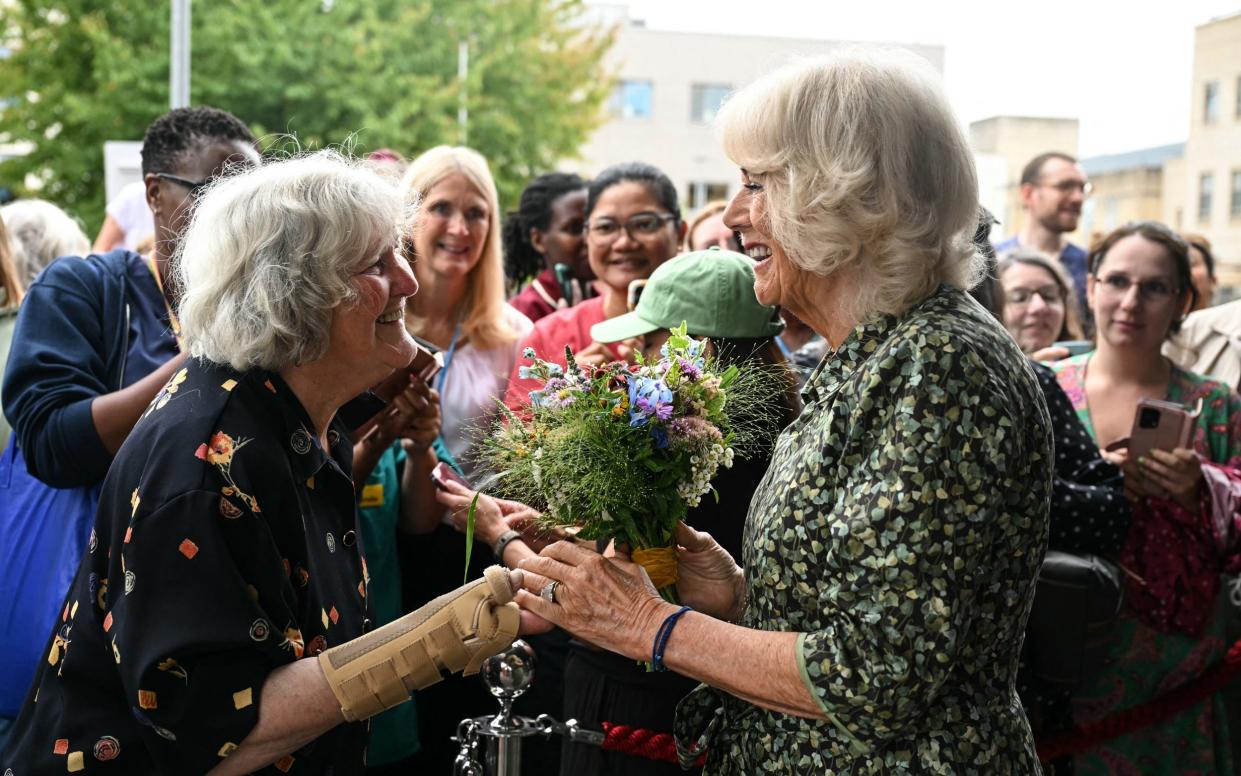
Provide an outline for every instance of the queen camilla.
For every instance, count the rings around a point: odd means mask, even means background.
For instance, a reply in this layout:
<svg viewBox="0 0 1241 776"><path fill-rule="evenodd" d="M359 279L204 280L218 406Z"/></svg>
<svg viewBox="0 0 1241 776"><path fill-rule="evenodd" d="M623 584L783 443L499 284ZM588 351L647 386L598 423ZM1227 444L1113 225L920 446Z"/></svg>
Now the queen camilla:
<svg viewBox="0 0 1241 776"><path fill-rule="evenodd" d="M805 410L783 433L750 506L743 544L744 572L709 535L681 526L677 592L691 612L666 601L624 553L607 558L579 544L559 541L528 561L518 604L582 639L703 682L677 709L677 747L688 761L705 751L708 774L949 772L998 774L1039 772L1033 741L1014 687L1020 644L1045 543L1052 463L1050 424L1039 387L1016 343L967 294L980 262L969 246L978 206L972 155L930 68L913 57L886 51L858 50L776 71L733 96L719 116L726 153L741 167L742 186L724 213L755 265L757 300L788 309L826 339L832 349L804 386Z"/></svg>

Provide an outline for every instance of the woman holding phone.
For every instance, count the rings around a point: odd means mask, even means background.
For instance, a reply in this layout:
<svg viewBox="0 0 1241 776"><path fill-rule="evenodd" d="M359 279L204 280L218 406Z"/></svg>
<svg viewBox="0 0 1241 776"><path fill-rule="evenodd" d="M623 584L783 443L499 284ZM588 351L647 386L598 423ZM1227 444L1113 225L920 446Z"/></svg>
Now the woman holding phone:
<svg viewBox="0 0 1241 776"><path fill-rule="evenodd" d="M1237 537L1241 511L1241 399L1225 385L1181 369L1160 354L1161 346L1176 330L1195 297L1186 242L1162 224L1144 221L1129 224L1111 232L1091 255L1088 300L1098 327L1096 351L1055 363L1057 378L1095 442L1122 467L1133 518L1118 560L1127 573L1126 604L1112 637L1109 666L1074 700L1074 717L1079 726L1155 698L1192 680L1224 654L1224 618L1216 616L1221 574L1241 558ZM1232 758L1223 703L1217 696L1159 724L1102 744L1076 757L1077 774L1121 771L1232 773ZM1165 400L1192 412L1199 408L1188 446L1131 457L1125 449L1141 399Z"/></svg>

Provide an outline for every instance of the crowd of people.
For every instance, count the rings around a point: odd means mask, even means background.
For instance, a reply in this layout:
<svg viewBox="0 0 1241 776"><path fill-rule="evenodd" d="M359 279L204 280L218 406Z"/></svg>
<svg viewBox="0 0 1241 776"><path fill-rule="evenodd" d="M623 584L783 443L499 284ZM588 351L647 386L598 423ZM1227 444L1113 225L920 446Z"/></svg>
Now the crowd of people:
<svg viewBox="0 0 1241 776"><path fill-rule="evenodd" d="M458 721L495 709L474 672L521 632L538 653L538 680L517 711L673 733L685 767L712 774L940 772L1094 774L1233 772L1241 724L1230 688L1139 728L1040 763L1035 744L1130 709L1158 706L1221 660L1239 629L1227 590L1241 565L1241 302L1212 306L1216 263L1208 238L1138 221L1077 247L1070 241L1091 185L1074 157L1054 151L1033 158L1020 178L1025 224L993 246L994 218L979 206L973 157L931 69L906 54L862 49L777 70L731 96L716 120L725 151L741 170L737 195L686 214L668 174L639 160L611 166L588 180L564 171L535 176L505 214L485 155L465 147L436 146L408 160L388 149L357 160L328 151L268 160L242 120L209 106L175 110L153 121L142 140L143 182L121 192L92 247L79 225L51 202L23 199L0 209L0 364L2 375L0 530L9 562L0 585L0 769L6 772L449 773ZM566 368L566 346L581 366L653 357L680 323L725 363L756 363L783 376L770 398L770 445L737 462L677 531L680 608L662 599L624 547L541 530L536 508L489 495L496 476L479 459L487 427L530 404L527 351ZM526 774L672 774L682 767L568 741L530 741ZM1184 417L1179 438L1130 455L1131 436ZM647 671L654 641L667 671Z"/></svg>

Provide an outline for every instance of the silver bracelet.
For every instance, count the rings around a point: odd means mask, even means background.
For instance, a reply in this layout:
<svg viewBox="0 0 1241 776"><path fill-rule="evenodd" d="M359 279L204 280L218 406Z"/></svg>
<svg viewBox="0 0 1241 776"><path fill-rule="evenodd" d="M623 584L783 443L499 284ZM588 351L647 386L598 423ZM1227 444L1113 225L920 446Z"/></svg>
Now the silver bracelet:
<svg viewBox="0 0 1241 776"><path fill-rule="evenodd" d="M513 541L521 538L521 534L517 531L510 529L501 534L493 546L493 552L497 561L502 565L505 565L503 558L504 551L508 545Z"/></svg>

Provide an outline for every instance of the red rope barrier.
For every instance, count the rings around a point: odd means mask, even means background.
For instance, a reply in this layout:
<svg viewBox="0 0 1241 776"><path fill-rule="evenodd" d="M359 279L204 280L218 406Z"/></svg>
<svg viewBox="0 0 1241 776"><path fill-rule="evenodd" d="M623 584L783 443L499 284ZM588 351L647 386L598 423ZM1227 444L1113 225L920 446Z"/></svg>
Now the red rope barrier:
<svg viewBox="0 0 1241 776"><path fill-rule="evenodd" d="M624 753L664 762L679 763L674 737L667 733L658 733L646 729L603 722L604 739L601 749ZM694 765L701 766L705 761L705 755L698 758Z"/></svg>
<svg viewBox="0 0 1241 776"><path fill-rule="evenodd" d="M1101 720L1081 726L1073 730L1046 737L1036 742L1039 759L1043 762L1090 749L1101 743L1120 737L1173 717L1219 691L1241 670L1241 639L1229 649L1223 659L1210 667L1191 682L1136 706L1112 714ZM678 763L674 737L667 733L659 733L642 728L603 722L604 740L600 748L665 762ZM695 765L700 766L705 762L705 753L696 760Z"/></svg>
<svg viewBox="0 0 1241 776"><path fill-rule="evenodd" d="M1039 759L1043 762L1090 749L1097 745L1171 718L1219 691L1241 670L1241 639L1229 649L1223 659L1206 670L1193 681L1134 707L1116 712L1101 720L1081 726L1073 730L1053 735L1036 742Z"/></svg>

